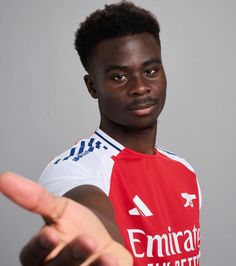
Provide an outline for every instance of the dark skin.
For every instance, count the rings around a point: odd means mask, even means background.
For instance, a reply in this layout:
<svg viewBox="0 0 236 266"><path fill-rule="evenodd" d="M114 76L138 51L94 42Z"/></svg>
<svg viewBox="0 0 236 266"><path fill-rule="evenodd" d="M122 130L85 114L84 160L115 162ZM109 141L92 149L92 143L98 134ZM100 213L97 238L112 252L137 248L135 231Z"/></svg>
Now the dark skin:
<svg viewBox="0 0 236 266"><path fill-rule="evenodd" d="M126 147L142 153L153 154L155 151L154 147L156 139L157 119L164 106L166 93L166 79L161 57L161 49L156 39L149 33L140 34L106 40L99 43L91 60L89 70L90 74L84 77L88 90L93 98L97 98L101 115L100 128L113 138Z"/></svg>
<svg viewBox="0 0 236 266"><path fill-rule="evenodd" d="M98 44L89 64L89 74L83 78L92 97L98 99L99 108L101 116L100 128L106 133L126 147L141 153L155 154L155 143L158 117L164 107L166 92L166 79L161 57L161 50L157 40L149 33L143 33L134 35L105 40ZM23 249L21 255L21 262L26 266L46 265L50 266L57 265L79 265L95 256L92 262L82 265L100 265L104 266L127 265L133 264L123 247L117 243L122 243L122 238L115 222L113 209L110 200L100 189L89 185L77 187L66 193L64 198L56 199L52 199L53 210L61 209L59 218L50 211L45 211L43 206L38 206L39 202L35 203L36 207L28 206L29 202L14 197L8 189L9 178L3 176L0 185L2 192L18 204L43 216L47 224ZM77 248L76 259L72 252L73 248ZM78 234L75 229L70 231L66 230L70 227L78 228ZM50 253L50 262L45 264L45 260ZM15 176L11 186L16 183ZM89 233L94 230L93 238ZM36 187L30 191L40 189ZM70 226L67 225L67 219Z"/></svg>

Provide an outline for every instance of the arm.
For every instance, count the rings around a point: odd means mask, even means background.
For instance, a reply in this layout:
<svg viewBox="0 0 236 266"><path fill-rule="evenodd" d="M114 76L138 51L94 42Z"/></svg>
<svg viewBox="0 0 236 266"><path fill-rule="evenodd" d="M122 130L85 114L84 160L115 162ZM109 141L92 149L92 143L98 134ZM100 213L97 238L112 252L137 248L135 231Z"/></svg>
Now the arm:
<svg viewBox="0 0 236 266"><path fill-rule="evenodd" d="M64 194L64 196L69 198L85 206L91 210L99 219L103 224L106 229L112 238L116 241L121 244L123 244L123 240L120 234L120 232L115 222L114 215L113 207L110 200L102 190L95 186L89 185L81 185L83 186L76 187Z"/></svg>
<svg viewBox="0 0 236 266"><path fill-rule="evenodd" d="M36 183L11 173L0 175L0 191L17 204L32 212L42 215L47 225L26 245L21 254L21 258L23 265L28 266L44 265L51 266L55 266L68 265L72 266L82 264L83 266L92 265L107 265L111 266L116 265L128 266L132 265L132 260L131 256L125 248L113 239L97 216L88 208L66 197L56 197L52 195ZM99 212L99 215L105 215L102 208L97 210L95 207L95 212ZM73 198L73 193L78 194L71 190L68 195ZM103 201L107 203L102 205L106 209L106 204L110 205L108 201ZM108 216L108 223L112 222ZM85 201L84 196L80 200ZM89 204L89 200L86 204Z"/></svg>

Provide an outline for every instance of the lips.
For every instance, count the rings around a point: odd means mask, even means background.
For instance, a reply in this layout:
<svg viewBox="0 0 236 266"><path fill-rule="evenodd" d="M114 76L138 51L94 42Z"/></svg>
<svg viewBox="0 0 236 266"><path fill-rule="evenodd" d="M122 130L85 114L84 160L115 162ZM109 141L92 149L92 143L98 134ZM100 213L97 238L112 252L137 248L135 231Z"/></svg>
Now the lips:
<svg viewBox="0 0 236 266"><path fill-rule="evenodd" d="M137 101L128 106L128 109L131 110L137 110L146 109L148 108L156 105L158 101L156 100L144 100L142 101Z"/></svg>
<svg viewBox="0 0 236 266"><path fill-rule="evenodd" d="M151 114L155 109L158 102L159 101L155 100L151 99L153 100L137 101L131 104L128 108L131 112L137 116L145 116Z"/></svg>

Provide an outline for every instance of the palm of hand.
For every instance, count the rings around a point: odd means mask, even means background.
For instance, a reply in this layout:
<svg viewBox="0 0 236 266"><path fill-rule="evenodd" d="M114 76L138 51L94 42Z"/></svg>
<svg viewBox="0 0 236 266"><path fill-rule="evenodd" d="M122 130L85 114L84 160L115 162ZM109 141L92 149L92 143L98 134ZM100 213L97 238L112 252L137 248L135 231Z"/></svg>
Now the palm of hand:
<svg viewBox="0 0 236 266"><path fill-rule="evenodd" d="M47 254L46 261L50 263L47 265L60 265L56 263L65 249L73 243L74 238L82 237L85 244L87 240L92 239L95 246L85 258L81 265L85 266L90 265L117 265L128 266L132 265L132 258L128 251L120 244L113 240L101 222L91 210L76 202L67 198L61 197L56 197L49 193L39 185L25 178L16 175L12 173L7 173L0 175L0 192L6 195L11 200L20 206L32 212L39 214L44 218L46 225L25 247L22 252L27 261L33 260L29 250L32 250L32 243L35 243L34 239L38 239L45 228L53 229L57 236L58 240L51 253ZM116 257L115 264L101 264L100 262L93 264L93 262L103 254L111 254ZM45 256L37 259L33 258L35 265L40 265L45 263ZM28 262L23 265L34 265L30 262ZM36 259L39 263L35 262Z"/></svg>

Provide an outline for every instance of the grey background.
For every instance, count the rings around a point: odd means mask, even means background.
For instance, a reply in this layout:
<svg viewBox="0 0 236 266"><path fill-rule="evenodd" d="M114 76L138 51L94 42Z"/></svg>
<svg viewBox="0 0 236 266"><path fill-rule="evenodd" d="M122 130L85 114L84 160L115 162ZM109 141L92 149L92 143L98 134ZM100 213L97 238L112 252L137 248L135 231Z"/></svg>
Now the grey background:
<svg viewBox="0 0 236 266"><path fill-rule="evenodd" d="M158 146L171 150L186 158L197 171L203 194L203 205L201 217L202 231L202 252L201 265L234 265L235 258L235 173L234 169L235 131L235 83L235 19L236 2L228 0L224 1L208 0L203 1L185 0L176 1L160 0L133 1L156 14L161 24L162 53L168 79L168 99L159 123L157 142ZM74 32L79 24L90 12L102 7L104 3L117 2L113 1L51 0L47 1L1 0L0 5L0 172L10 170L33 179L37 180L44 167L50 159L70 146L79 138L89 135L98 125L99 118L96 103L88 94L82 80L84 73L73 47ZM22 246L42 224L41 219L19 208L0 195L0 266L19 265L18 254Z"/></svg>

